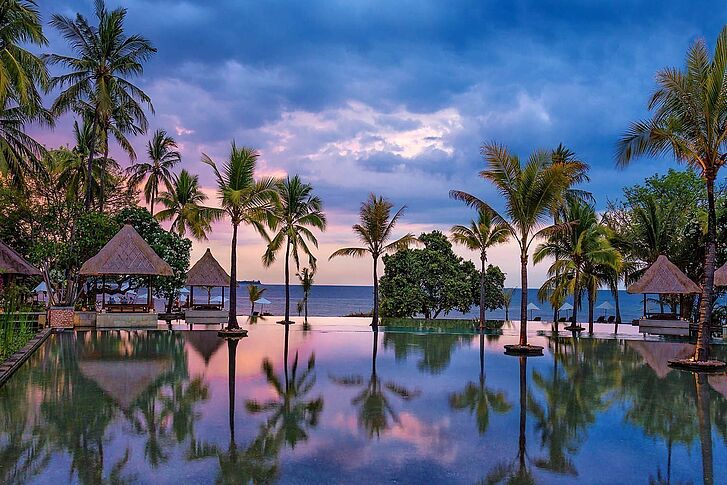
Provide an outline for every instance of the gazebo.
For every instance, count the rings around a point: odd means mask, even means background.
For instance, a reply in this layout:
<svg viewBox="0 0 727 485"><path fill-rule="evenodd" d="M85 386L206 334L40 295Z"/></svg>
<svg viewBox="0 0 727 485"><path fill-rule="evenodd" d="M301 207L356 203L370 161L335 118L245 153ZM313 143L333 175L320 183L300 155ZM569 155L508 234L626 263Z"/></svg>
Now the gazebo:
<svg viewBox="0 0 727 485"><path fill-rule="evenodd" d="M649 313L647 306L647 294L656 294L661 295L668 294L680 296L680 312L683 295L699 294L701 290L699 286L690 279L664 255L660 255L654 263L647 269L639 280L627 288L629 294L644 294L644 315L639 321L639 332L663 335L670 335L689 336L689 322L674 313Z"/></svg>
<svg viewBox="0 0 727 485"><path fill-rule="evenodd" d="M1 241L0 242L0 289L9 284L16 276L41 276L40 270L24 259L21 255Z"/></svg>
<svg viewBox="0 0 727 485"><path fill-rule="evenodd" d="M727 263L726 263L715 271L714 276L714 285L717 286L723 286L721 287L727 286Z"/></svg>
<svg viewBox="0 0 727 485"><path fill-rule="evenodd" d="M190 289L190 308L185 311L185 320L191 324L198 323L207 324L220 323L224 322L228 315L224 309L225 295L225 288L229 287L230 277L214 257L208 247L204 254L192 267L187 274L186 284ZM194 295L194 287L205 287L207 291L206 302L195 302ZM222 297L211 299L211 289L216 287L222 288Z"/></svg>
<svg viewBox="0 0 727 485"><path fill-rule="evenodd" d="M85 262L81 267L80 274L86 277L93 276L102 278L102 311L96 315L96 327L155 327L157 323L157 315L154 309L152 294L152 276L173 276L173 270L162 258L157 255L132 226L127 224L94 256ZM106 302L106 276L126 277L133 276L145 277L147 281L147 297L145 303L124 303Z"/></svg>

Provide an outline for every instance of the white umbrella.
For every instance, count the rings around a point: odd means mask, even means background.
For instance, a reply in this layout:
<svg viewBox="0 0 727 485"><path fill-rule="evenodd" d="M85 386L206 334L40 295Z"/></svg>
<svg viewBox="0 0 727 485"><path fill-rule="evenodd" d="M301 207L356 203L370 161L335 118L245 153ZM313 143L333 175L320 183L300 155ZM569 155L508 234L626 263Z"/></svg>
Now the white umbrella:
<svg viewBox="0 0 727 485"><path fill-rule="evenodd" d="M527 305L527 309L530 311L531 315L531 320L533 311L539 311L540 309L538 306L531 302Z"/></svg>
<svg viewBox="0 0 727 485"><path fill-rule="evenodd" d="M606 313L606 312L615 308L610 302L606 301L604 301L604 302L596 307L596 308L601 309L604 311L604 316Z"/></svg>
<svg viewBox="0 0 727 485"><path fill-rule="evenodd" d="M184 287L179 290L180 295L186 295L190 293L190 290L185 287Z"/></svg>
<svg viewBox="0 0 727 485"><path fill-rule="evenodd" d="M263 305L272 303L270 301L263 297L260 298L254 301L254 303Z"/></svg>
<svg viewBox="0 0 727 485"><path fill-rule="evenodd" d="M559 309L559 311L568 311L573 309L573 305L569 304L571 303L565 302Z"/></svg>
<svg viewBox="0 0 727 485"><path fill-rule="evenodd" d="M46 293L48 290L45 282L41 282L35 287L34 292L37 293Z"/></svg>
<svg viewBox="0 0 727 485"><path fill-rule="evenodd" d="M222 303L222 297L220 296L215 296L210 299L210 302L215 303ZM224 298L224 302L228 302L229 300L229 298Z"/></svg>

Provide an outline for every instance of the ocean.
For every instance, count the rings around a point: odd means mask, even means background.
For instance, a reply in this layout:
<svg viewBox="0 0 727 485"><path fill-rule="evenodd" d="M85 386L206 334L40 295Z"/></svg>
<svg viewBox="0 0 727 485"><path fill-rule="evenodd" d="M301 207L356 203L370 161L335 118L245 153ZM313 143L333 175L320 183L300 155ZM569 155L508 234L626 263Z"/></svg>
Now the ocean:
<svg viewBox="0 0 727 485"><path fill-rule="evenodd" d="M371 286L319 285L312 288L308 306L310 316L346 316L353 313L370 312L372 307L372 294L373 290ZM630 295L622 289L619 293L622 319L626 323L643 315L643 295ZM278 284L259 284L266 289L264 297L271 301L271 305L265 305L264 310L278 316L284 314L285 286ZM537 305L540 309L532 312L532 317L540 316L544 321L552 318L553 310L547 302L540 303L537 298L537 289L528 289L528 301ZM250 308L246 283L238 286L237 305L238 314L249 314ZM512 301L510 305L510 319L519 318L520 298L520 289L514 289ZM302 298L303 294L300 285L291 285L291 315L297 315L296 302ZM464 314L454 311L446 315L440 315L440 318L477 318L480 310L474 305L469 313ZM607 290L599 290L597 298L596 307L606 301L614 305L612 294ZM505 313L504 308L488 312L488 319L504 319ZM587 321L587 308L584 300L584 307L579 313L579 321ZM195 293L195 300L202 301L205 297L202 290L197 289ZM658 303L649 301L650 311L657 311ZM222 294L218 287L211 292L213 297ZM604 314L603 310L595 309L596 317ZM615 314L613 309L604 313L608 315ZM256 311L261 309L256 305ZM564 312L560 316L567 316ZM567 300L572 304L572 299Z"/></svg>

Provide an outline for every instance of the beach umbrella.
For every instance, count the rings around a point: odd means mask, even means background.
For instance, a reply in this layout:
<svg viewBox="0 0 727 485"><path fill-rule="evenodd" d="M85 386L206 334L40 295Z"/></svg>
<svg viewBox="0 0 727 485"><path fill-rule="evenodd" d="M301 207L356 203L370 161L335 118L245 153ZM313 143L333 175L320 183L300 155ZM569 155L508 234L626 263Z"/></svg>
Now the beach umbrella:
<svg viewBox="0 0 727 485"><path fill-rule="evenodd" d="M45 282L42 282L38 284L33 291L36 293L47 293L47 287Z"/></svg>
<svg viewBox="0 0 727 485"><path fill-rule="evenodd" d="M190 290L185 287L182 287L179 291L180 295L186 295L190 293Z"/></svg>
<svg viewBox="0 0 727 485"><path fill-rule="evenodd" d="M530 312L530 318L532 321L532 317L533 311L539 311L540 309L538 306L531 302L527 306L527 308Z"/></svg>
<svg viewBox="0 0 727 485"><path fill-rule="evenodd" d="M605 301L596 307L596 308L601 309L604 311L604 316L606 313L606 312L615 308L610 302L606 301Z"/></svg>
<svg viewBox="0 0 727 485"><path fill-rule="evenodd" d="M264 305L272 304L270 303L272 302L263 297L260 298L254 301L255 304Z"/></svg>
<svg viewBox="0 0 727 485"><path fill-rule="evenodd" d="M223 301L222 296L215 296L210 299L210 302L218 304L223 303ZM228 302L229 300L229 298L224 298L224 303Z"/></svg>
<svg viewBox="0 0 727 485"><path fill-rule="evenodd" d="M566 302L559 308L559 312L568 311L574 310L573 309L573 305L567 302Z"/></svg>

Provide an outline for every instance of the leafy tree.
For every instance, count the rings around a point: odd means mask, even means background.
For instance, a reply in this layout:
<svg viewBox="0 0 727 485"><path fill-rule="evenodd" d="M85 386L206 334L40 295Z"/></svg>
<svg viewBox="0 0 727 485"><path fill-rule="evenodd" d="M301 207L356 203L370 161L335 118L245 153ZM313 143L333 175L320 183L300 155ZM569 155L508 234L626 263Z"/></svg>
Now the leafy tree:
<svg viewBox="0 0 727 485"><path fill-rule="evenodd" d="M191 241L176 234L165 231L145 208L132 207L121 211L116 217L119 224L131 224L141 236L163 260L171 266L174 274L169 277L158 276L153 278L152 283L154 292L157 296L165 298L167 302L167 312L171 312L175 298L178 297L179 291L186 283L186 275L190 263Z"/></svg>
<svg viewBox="0 0 727 485"><path fill-rule="evenodd" d="M92 147L101 142L106 154L104 159L108 158L108 138L110 132L130 156L134 158L133 149L124 136L128 133L140 134L146 130L147 119L142 106L153 109L150 97L128 79L143 74L143 64L157 51L146 38L136 34L128 35L125 30L126 9L118 8L109 12L102 0L95 0L95 15L98 25L93 25L79 13L75 19L57 14L52 17L50 24L58 30L69 43L76 57L51 53L43 57L50 65L61 65L70 71L50 79L50 88L58 87L63 89L51 108L56 115L71 111L88 118L89 122L94 128ZM91 178L95 152L91 149L87 164L87 181ZM86 187L85 208L91 208L91 184L87 182Z"/></svg>
<svg viewBox="0 0 727 485"><path fill-rule="evenodd" d="M272 237L263 256L263 264L268 267L276 261L277 254L285 246L285 313L283 321L286 325L290 323L290 294L289 287L290 273L289 262L291 254L297 270L300 270L300 253L308 257L309 264L314 271L316 267L316 260L308 244L318 247L318 242L315 236L309 228L313 228L324 232L326 225L326 219L322 207L322 202L318 196L313 195L313 187L309 184L303 183L297 175L279 182L278 187L279 202L272 213L272 225L276 232Z"/></svg>
<svg viewBox="0 0 727 485"><path fill-rule="evenodd" d="M715 198L715 183L720 169L727 159L727 66L727 26L724 26L717 39L714 55L711 59L705 41L701 39L694 42L688 50L685 69L669 68L663 69L657 73L657 87L648 104L653 116L646 120L634 122L618 143L617 162L620 166L626 166L635 158L646 155L653 156L669 153L677 160L697 169L701 174L706 184L708 216L704 279L701 302L697 344L693 358L697 361L709 361L710 328L714 293L714 272L716 267L717 217Z"/></svg>
<svg viewBox="0 0 727 485"><path fill-rule="evenodd" d="M508 227L520 250L521 274L521 304L519 345L513 351L529 351L533 348L527 344L527 310L528 288L527 283L529 251L535 239L554 231L563 229L558 225L547 225L546 218L564 199L569 189L583 177L583 163L564 160L554 164L551 153L539 151L532 154L525 165L504 146L493 143L483 146L481 150L488 167L479 175L492 183L503 198L505 206L505 215L509 218ZM504 218L495 211L492 206L473 195L460 191L451 191L451 197L465 202L476 209L493 213L498 221L505 222Z"/></svg>
<svg viewBox="0 0 727 485"><path fill-rule="evenodd" d="M237 276L237 235L240 224L249 225L268 242L269 238L265 230L265 224L272 225L272 214L277 202L276 180L272 178L266 178L255 181L255 171L259 154L255 149L244 147L238 148L233 140L228 160L224 164L221 171L210 157L203 153L202 161L212 167L217 180L218 194L223 212L231 221L233 228L233 234L231 244L231 252L230 305L227 329L239 329L236 314Z"/></svg>
<svg viewBox="0 0 727 485"><path fill-rule="evenodd" d="M417 241L413 234L409 233L394 241L390 241L394 228L406 206L399 209L392 217L391 212L393 204L382 197L370 194L368 199L360 205L360 223L353 226L353 231L365 247L357 247L341 248L330 255L329 260L339 256L362 257L369 253L373 260L373 299L374 297L372 327L377 328L379 323L379 290L378 261L381 256L413 245Z"/></svg>
<svg viewBox="0 0 727 485"><path fill-rule="evenodd" d="M399 251L393 255L384 256L385 271L381 280L382 314L391 317L410 317L421 313L427 319L436 318L441 314L446 315L453 310L465 313L478 301L480 275L472 262L465 260L454 253L451 244L440 231L422 234L419 239L425 247L418 249L407 249Z"/></svg>
<svg viewBox="0 0 727 485"><path fill-rule="evenodd" d="M213 221L221 217L223 213L219 209L208 207L203 205L208 198L202 191L199 184L199 179L197 175L191 175L187 170L183 169L178 176L172 174L172 180L166 191L160 193L156 200L165 208L157 213L156 218L161 221L172 220L170 231L174 232L183 237L189 231L194 238L200 240L206 240Z"/></svg>
<svg viewBox="0 0 727 485"><path fill-rule="evenodd" d="M479 211L477 221L472 220L469 226L457 225L453 226L451 230L453 241L466 247L471 250L479 252L481 265L480 274L480 296L479 300L480 316L480 329L484 328L486 321L485 284L485 280L487 268L487 250L491 247L506 242L510 235L510 231L506 225L501 223L495 223L491 213Z"/></svg>
<svg viewBox="0 0 727 485"><path fill-rule="evenodd" d="M143 191L146 202L150 204L150 212L154 216L154 205L160 192L160 188L164 187L170 193L174 184L172 172L173 167L181 161L181 156L177 149L177 144L173 137L169 136L165 130L157 129L147 144L147 162L134 164L130 169L132 183L139 184L146 178Z"/></svg>

